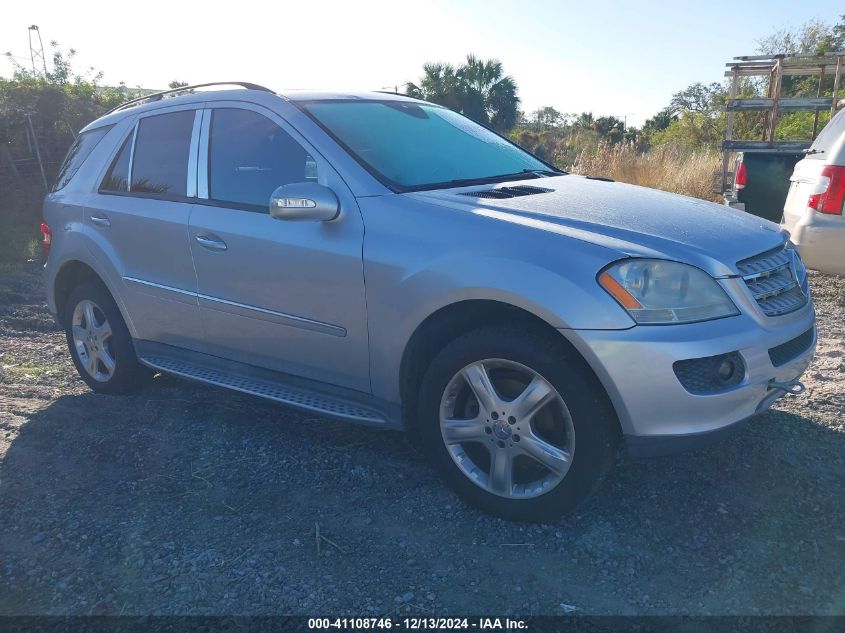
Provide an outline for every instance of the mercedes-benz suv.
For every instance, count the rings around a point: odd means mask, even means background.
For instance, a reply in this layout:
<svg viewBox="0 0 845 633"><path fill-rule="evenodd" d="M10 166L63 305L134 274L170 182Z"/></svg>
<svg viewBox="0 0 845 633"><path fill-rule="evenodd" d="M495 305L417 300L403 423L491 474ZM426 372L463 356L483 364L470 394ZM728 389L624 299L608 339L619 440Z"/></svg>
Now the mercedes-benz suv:
<svg viewBox="0 0 845 633"><path fill-rule="evenodd" d="M469 502L507 518L539 521L568 511L598 486L623 442L637 455L691 448L769 407L781 394L797 392L815 347L814 311L805 270L786 233L775 224L720 205L602 179L565 174L479 124L445 108L401 95L377 93L274 92L253 84L185 88L132 101L87 126L80 134L43 209L51 248L45 269L49 305L66 331L70 352L81 377L97 392L122 393L159 371L269 399L340 420L408 431L423 446L446 481Z"/></svg>

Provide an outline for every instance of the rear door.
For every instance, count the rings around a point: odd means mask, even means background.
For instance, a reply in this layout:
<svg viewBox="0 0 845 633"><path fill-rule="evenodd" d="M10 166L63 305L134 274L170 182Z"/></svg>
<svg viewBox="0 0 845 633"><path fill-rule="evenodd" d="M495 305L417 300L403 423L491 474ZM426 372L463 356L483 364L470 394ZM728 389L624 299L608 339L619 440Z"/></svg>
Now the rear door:
<svg viewBox="0 0 845 633"><path fill-rule="evenodd" d="M142 114L119 146L85 215L85 224L107 251L107 256L116 264L124 284L122 295L130 318L140 339L195 349L201 344L202 336L198 305L196 278L188 242L188 223L196 192L196 152L199 136L202 103L188 106L168 108Z"/></svg>
<svg viewBox="0 0 845 633"><path fill-rule="evenodd" d="M199 157L198 200L190 221L190 244L197 273L201 313L206 333L207 351L213 355L365 392L370 391L367 329L362 254L364 226L356 200L335 170L282 118L265 108L241 102L217 102L204 113ZM340 200L341 216L330 222L276 220L268 212L271 193L282 184L313 181L331 188Z"/></svg>

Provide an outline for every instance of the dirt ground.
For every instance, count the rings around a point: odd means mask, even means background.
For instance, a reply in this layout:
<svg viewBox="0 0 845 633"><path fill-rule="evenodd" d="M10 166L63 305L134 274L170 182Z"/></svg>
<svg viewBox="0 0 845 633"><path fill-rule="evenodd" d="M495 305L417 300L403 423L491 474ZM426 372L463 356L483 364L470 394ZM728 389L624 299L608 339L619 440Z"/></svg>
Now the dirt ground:
<svg viewBox="0 0 845 633"><path fill-rule="evenodd" d="M807 394L783 399L728 440L696 453L641 461L622 456L609 482L580 512L549 525L511 524L467 508L447 490L402 436L308 417L256 399L161 376L133 397L95 396L75 375L63 338L46 311L36 270L0 275L0 614L339 614L434 613L555 614L845 614L845 280L816 274L811 278L819 317L820 346L806 377Z"/></svg>

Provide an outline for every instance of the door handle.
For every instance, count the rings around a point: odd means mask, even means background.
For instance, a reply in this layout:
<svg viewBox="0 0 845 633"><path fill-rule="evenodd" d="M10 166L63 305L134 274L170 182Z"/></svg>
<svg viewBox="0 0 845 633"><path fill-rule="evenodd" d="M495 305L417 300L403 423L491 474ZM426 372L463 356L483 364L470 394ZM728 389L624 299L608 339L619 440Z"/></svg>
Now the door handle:
<svg viewBox="0 0 845 633"><path fill-rule="evenodd" d="M108 217L104 215L91 215L90 218L91 221L94 225L102 227L110 227L110 221Z"/></svg>
<svg viewBox="0 0 845 633"><path fill-rule="evenodd" d="M228 250L225 242L215 236L201 235L196 235L195 238L196 242L206 249L220 252Z"/></svg>

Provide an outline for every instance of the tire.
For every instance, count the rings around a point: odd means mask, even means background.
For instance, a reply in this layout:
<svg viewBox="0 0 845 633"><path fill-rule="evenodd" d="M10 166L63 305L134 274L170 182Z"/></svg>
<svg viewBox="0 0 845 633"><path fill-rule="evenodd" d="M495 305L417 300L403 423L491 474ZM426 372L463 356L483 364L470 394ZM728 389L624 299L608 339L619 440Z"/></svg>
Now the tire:
<svg viewBox="0 0 845 633"><path fill-rule="evenodd" d="M84 282L71 290L64 307L63 320L68 347L74 364L81 378L93 391L109 394L123 394L133 390L150 375L149 371L138 362L128 329L113 298L102 284L91 282ZM94 328L89 327L92 320Z"/></svg>
<svg viewBox="0 0 845 633"><path fill-rule="evenodd" d="M515 327L489 327L465 333L444 347L432 361L421 380L417 408L417 426L424 449L447 484L467 502L491 514L515 521L549 521L573 510L597 489L615 461L620 435L617 417L602 387L582 358L565 341Z"/></svg>

